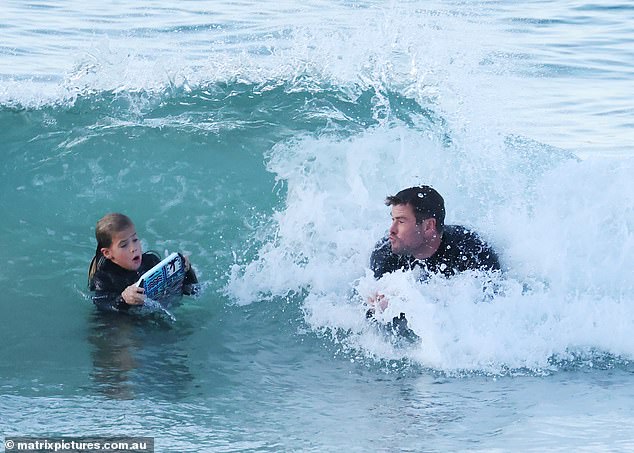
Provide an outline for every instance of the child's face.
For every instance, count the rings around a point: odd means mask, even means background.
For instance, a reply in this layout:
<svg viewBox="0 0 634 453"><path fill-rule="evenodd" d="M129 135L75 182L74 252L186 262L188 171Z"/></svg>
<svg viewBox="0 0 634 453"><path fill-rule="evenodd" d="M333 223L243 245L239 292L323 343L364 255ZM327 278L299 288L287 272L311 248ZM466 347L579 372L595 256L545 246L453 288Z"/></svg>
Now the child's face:
<svg viewBox="0 0 634 453"><path fill-rule="evenodd" d="M125 269L134 271L138 270L141 264L142 248L140 240L139 241L134 225L113 235L111 247L101 249L102 253L105 257L121 267Z"/></svg>

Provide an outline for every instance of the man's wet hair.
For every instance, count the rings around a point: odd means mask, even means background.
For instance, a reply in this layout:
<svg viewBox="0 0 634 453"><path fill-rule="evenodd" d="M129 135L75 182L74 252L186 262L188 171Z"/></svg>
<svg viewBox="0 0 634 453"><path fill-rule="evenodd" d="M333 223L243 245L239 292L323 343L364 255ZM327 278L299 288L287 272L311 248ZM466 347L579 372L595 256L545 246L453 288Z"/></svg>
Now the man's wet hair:
<svg viewBox="0 0 634 453"><path fill-rule="evenodd" d="M417 224L421 223L425 220L431 218L436 219L436 230L441 233L444 227L445 213L444 200L440 194L430 186L423 185L408 188L400 191L395 195L386 197L385 203L387 206L402 205L410 204L413 208Z"/></svg>

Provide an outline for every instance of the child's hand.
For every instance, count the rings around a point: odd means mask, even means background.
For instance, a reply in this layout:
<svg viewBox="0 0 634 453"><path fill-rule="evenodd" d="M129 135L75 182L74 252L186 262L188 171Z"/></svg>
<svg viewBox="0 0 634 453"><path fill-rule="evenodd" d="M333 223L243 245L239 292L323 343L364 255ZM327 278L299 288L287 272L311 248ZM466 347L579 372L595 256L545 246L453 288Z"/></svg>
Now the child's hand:
<svg viewBox="0 0 634 453"><path fill-rule="evenodd" d="M136 286L135 284L129 286L123 291L121 295L125 302L129 305L143 305L145 297L144 294L144 288Z"/></svg>
<svg viewBox="0 0 634 453"><path fill-rule="evenodd" d="M189 256L181 255L183 259L184 263L184 268L187 273L191 268L191 264L189 258L187 257Z"/></svg>

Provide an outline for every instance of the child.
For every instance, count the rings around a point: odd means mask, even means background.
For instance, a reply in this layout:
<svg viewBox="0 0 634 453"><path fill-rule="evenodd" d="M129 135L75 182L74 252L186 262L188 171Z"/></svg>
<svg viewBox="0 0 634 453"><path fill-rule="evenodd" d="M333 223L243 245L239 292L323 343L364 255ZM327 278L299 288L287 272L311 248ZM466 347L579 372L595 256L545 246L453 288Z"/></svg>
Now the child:
<svg viewBox="0 0 634 453"><path fill-rule="evenodd" d="M141 244L131 219L120 213L111 213L106 215L97 222L95 233L97 244L96 252L89 269L89 289L94 292L92 299L94 303L100 310L113 311L125 311L134 305L142 305L144 301L144 288L135 286L142 274L161 261L160 257L154 252L143 253ZM183 256L186 272L183 287L183 294L193 294L197 278L187 258Z"/></svg>

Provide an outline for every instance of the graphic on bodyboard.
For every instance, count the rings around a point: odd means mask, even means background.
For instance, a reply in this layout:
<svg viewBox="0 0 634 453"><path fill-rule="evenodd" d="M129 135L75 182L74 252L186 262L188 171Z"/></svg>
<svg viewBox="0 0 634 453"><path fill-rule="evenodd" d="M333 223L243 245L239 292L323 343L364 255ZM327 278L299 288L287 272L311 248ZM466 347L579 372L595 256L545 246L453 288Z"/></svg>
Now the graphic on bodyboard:
<svg viewBox="0 0 634 453"><path fill-rule="evenodd" d="M145 296L155 301L159 301L167 297L174 296L182 294L182 287L185 276L184 261L178 253L173 253L142 275L137 285L145 288Z"/></svg>

